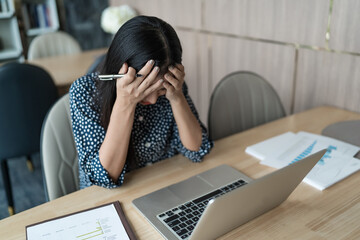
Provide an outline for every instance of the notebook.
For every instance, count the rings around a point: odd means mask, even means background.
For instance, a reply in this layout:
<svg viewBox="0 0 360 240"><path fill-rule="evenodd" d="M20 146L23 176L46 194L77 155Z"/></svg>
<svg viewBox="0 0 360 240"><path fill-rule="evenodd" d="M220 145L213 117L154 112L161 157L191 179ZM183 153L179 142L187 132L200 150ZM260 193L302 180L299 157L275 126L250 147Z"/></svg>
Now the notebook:
<svg viewBox="0 0 360 240"><path fill-rule="evenodd" d="M221 165L180 182L161 189L134 200L133 204L138 210L162 235L165 239L214 239L245 223L279 205L285 200L313 167L322 157L326 152L326 150L322 150L301 160L258 179L253 180L237 170L227 165Z"/></svg>

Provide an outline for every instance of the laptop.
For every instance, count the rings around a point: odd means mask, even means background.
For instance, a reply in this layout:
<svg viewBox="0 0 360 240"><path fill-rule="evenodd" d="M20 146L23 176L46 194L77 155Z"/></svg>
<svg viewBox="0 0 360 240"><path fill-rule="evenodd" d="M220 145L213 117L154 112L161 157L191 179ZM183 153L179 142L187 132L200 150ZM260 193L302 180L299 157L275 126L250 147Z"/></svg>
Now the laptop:
<svg viewBox="0 0 360 240"><path fill-rule="evenodd" d="M326 148L297 162L280 169L258 179L253 180L237 170L227 165L221 165L180 182L161 189L134 200L133 204L145 217L162 235L165 239L214 239L276 207L286 200L307 174L326 152Z"/></svg>

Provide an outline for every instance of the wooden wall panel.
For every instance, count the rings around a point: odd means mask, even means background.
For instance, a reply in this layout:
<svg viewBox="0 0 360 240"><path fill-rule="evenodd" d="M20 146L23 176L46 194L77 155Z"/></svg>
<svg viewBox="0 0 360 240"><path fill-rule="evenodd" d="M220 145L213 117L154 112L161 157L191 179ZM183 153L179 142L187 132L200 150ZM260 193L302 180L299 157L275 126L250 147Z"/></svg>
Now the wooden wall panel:
<svg viewBox="0 0 360 240"><path fill-rule="evenodd" d="M214 36L212 44L212 65L211 69L213 82L213 88L226 75L232 72L242 70L252 71L264 77L272 85L279 95L288 114L290 113L291 104L292 98L293 80L295 56L295 49L289 46L245 40L235 38L219 36Z"/></svg>
<svg viewBox="0 0 360 240"><path fill-rule="evenodd" d="M185 27L199 29L201 28L201 0L110 0L110 6L116 6L126 4L132 7L137 10L139 14L144 15L150 15L158 17L164 20L170 24L174 27Z"/></svg>
<svg viewBox="0 0 360 240"><path fill-rule="evenodd" d="M205 125L207 124L207 114L209 102L211 91L211 83L209 71L209 62L208 39L208 35L189 31L177 30L183 49L183 64L185 68L186 75L185 80L189 89L189 93L198 111L200 118Z"/></svg>
<svg viewBox="0 0 360 240"><path fill-rule="evenodd" d="M305 49L301 49L299 52L299 57L297 75L297 79L295 99L295 112L299 112L314 107L324 105L330 105L354 111L360 112L360 96L359 92L360 86L360 56L355 56L346 54L342 54L320 51L316 51Z"/></svg>
<svg viewBox="0 0 360 240"><path fill-rule="evenodd" d="M338 54L321 51L309 50L300 46L299 51L299 58L296 78L294 78L295 60L295 49L289 45L283 45L270 42L274 41L324 47L329 14L330 0L183 0L110 0L111 5L128 4L136 9L140 14L157 16L170 23L178 33L184 48L183 62L187 73L186 79L189 86L189 90L203 122L206 123L209 101L212 90L222 77L234 71L243 70L253 71L261 75L271 83L278 93L288 114L291 114L292 102L295 98L295 113L318 105L329 104L360 112L359 96L355 94L359 86L359 56L344 54ZM360 53L360 32L358 28L360 4L359 0L334 0L330 31L330 49ZM296 95L293 97L293 88L296 88ZM270 41L267 43L256 38ZM249 36L249 40L244 39Z"/></svg>
<svg viewBox="0 0 360 240"><path fill-rule="evenodd" d="M110 0L109 3L110 6L117 6L125 4L130 6L136 10L139 14L148 15L152 15L159 16L161 12L162 8L160 6L159 8L161 0L153 0L149 1L143 0Z"/></svg>
<svg viewBox="0 0 360 240"><path fill-rule="evenodd" d="M327 27L330 0L269 0L206 0L204 3L204 29L222 33L236 34L237 35L293 43L298 43L308 45L325 46L325 35Z"/></svg>
<svg viewBox="0 0 360 240"><path fill-rule="evenodd" d="M359 25L360 19L360 0L334 0L331 20L330 29L330 38L329 45L331 49L343 51L354 52L360 53L360 29Z"/></svg>

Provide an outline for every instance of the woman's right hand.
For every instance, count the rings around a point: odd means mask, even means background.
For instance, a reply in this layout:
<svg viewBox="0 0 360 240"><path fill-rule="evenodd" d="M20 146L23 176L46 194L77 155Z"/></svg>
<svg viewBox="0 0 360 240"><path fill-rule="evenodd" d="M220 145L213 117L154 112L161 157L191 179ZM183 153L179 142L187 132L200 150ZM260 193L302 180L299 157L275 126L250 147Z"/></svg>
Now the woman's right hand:
<svg viewBox="0 0 360 240"><path fill-rule="evenodd" d="M146 65L137 73L143 76L139 77L136 77L136 72L134 68L128 67L127 63L124 63L119 71L120 74L127 74L123 77L117 79L116 86L117 90L116 101L126 105L129 106L135 107L137 103L138 103L153 92L163 87L162 86L163 80L161 79L155 82L157 76L160 70L158 66L153 68L154 62L155 61L151 60L146 63Z"/></svg>

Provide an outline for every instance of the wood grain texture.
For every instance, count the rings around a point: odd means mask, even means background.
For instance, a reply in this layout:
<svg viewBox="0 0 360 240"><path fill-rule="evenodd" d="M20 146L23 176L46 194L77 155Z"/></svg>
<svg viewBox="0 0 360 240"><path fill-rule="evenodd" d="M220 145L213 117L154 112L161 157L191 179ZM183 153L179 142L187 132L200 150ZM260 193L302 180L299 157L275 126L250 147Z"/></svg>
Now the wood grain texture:
<svg viewBox="0 0 360 240"><path fill-rule="evenodd" d="M207 0L204 3L204 29L217 32L234 34L244 36L265 39L291 43L296 43L308 45L325 46L325 35L327 27L329 8L329 0L303 0L301 1L295 0Z"/></svg>
<svg viewBox="0 0 360 240"><path fill-rule="evenodd" d="M299 112L314 107L324 105L330 105L354 111L360 112L360 96L359 92L360 86L360 57L351 55L327 52L323 51L316 51L305 49L301 49L299 52L299 57L297 75L297 80L295 98L295 104L294 111Z"/></svg>
<svg viewBox="0 0 360 240"><path fill-rule="evenodd" d="M120 201L126 215L136 234L139 239L162 239L160 235L135 208L132 204L132 200L146 194L222 164L228 164L253 178L258 178L275 170L259 164L258 160L246 154L245 147L287 131L307 131L320 134L323 128L336 122L350 120L360 119L360 114L330 107L321 107L287 117L234 135L215 142L215 147L202 163L193 163L184 157L179 155L144 168L136 170L125 175L125 182L122 187L115 189L109 189L93 186L54 200L0 221L1 238L9 240L16 239L25 239L25 226L44 220L114 201ZM219 239L341 239L359 239L360 200L359 202L360 190L358 184L360 180L360 171L329 188L321 192L302 182L285 202L278 207L267 213L239 227Z"/></svg>
<svg viewBox="0 0 360 240"><path fill-rule="evenodd" d="M215 87L218 82L225 76L231 72L243 70L254 72L264 77L274 88L280 97L287 113L289 114L292 100L292 94L291 90L293 86L294 63L295 59L295 49L290 46L253 41L221 36L214 36L212 40L212 65L211 69L212 75L212 86Z"/></svg>
<svg viewBox="0 0 360 240"><path fill-rule="evenodd" d="M360 1L356 0L344 0L346 1L338 0L334 0L331 20L330 27L330 36L329 47L336 50L360 53L360 30L359 26L360 18L359 11L360 13Z"/></svg>

